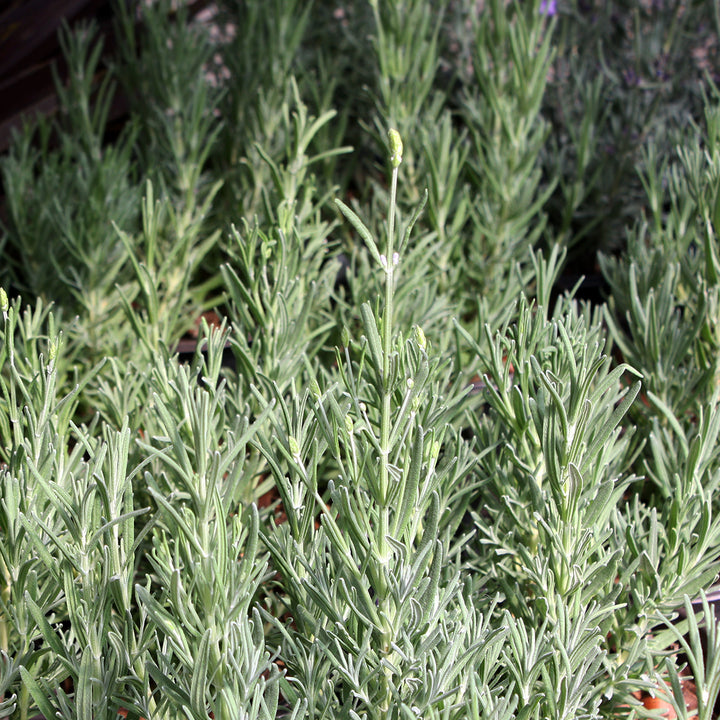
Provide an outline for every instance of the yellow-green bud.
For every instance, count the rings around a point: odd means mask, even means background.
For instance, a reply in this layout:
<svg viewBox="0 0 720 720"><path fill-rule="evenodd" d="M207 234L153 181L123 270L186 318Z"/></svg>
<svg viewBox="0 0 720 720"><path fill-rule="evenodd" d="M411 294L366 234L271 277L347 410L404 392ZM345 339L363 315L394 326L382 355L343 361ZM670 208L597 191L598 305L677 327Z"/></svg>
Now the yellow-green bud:
<svg viewBox="0 0 720 720"><path fill-rule="evenodd" d="M294 457L300 457L300 449L299 445L297 441L293 436L289 436L288 441L289 447L291 452Z"/></svg>
<svg viewBox="0 0 720 720"><path fill-rule="evenodd" d="M403 145L401 137L397 130L393 129L389 129L389 137L391 154L390 158L393 168L396 168L402 163Z"/></svg>
<svg viewBox="0 0 720 720"><path fill-rule="evenodd" d="M352 419L350 415L346 415L344 419L345 423L345 427L348 434L348 435L352 436L352 435L354 431L354 424Z"/></svg>
<svg viewBox="0 0 720 720"><path fill-rule="evenodd" d="M437 459L439 455L441 447L439 442L435 439L432 444L431 451L431 456L433 460Z"/></svg>
<svg viewBox="0 0 720 720"><path fill-rule="evenodd" d="M2 288L0 288L0 309L3 313L7 312L9 308L9 304L8 297L6 291Z"/></svg>
<svg viewBox="0 0 720 720"><path fill-rule="evenodd" d="M310 389L312 394L316 399L320 399L322 394L319 384L316 378L312 377L310 380Z"/></svg>
<svg viewBox="0 0 720 720"><path fill-rule="evenodd" d="M419 347L425 351L427 344L426 338L424 332L420 326L416 325L414 328L415 335L415 339Z"/></svg>

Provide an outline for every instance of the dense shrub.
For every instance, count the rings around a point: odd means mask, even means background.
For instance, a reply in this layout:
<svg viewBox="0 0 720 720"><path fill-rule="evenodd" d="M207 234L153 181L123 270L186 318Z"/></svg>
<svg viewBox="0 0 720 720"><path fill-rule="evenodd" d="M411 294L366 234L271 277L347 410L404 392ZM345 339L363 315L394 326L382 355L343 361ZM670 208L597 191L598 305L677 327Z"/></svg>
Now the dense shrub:
<svg viewBox="0 0 720 720"><path fill-rule="evenodd" d="M720 681L717 627L705 595L717 577L720 551L718 364L720 288L720 104L715 86L717 19L710 3L416 0L353 2L227 2L195 18L163 2L116 10L117 54L105 68L93 26L63 31L70 80L58 84L61 112L29 123L0 162L5 199L0 296L0 717L131 718L593 718L643 715L658 694L682 717L712 718ZM120 136L108 138L106 118L115 92L127 98L131 113Z"/></svg>

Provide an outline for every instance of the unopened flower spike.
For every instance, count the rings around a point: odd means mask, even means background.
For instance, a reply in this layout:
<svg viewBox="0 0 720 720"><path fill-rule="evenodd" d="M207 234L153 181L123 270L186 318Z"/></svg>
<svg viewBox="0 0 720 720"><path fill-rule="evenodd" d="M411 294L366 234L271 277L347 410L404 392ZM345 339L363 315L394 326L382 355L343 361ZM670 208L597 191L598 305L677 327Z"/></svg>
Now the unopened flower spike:
<svg viewBox="0 0 720 720"><path fill-rule="evenodd" d="M437 460L439 456L440 451L441 447L440 442L435 439L432 444L431 451L431 456L433 460Z"/></svg>
<svg viewBox="0 0 720 720"><path fill-rule="evenodd" d="M391 152L390 158L393 168L398 168L402 161L403 145L401 137L397 130L390 128L389 133L390 148Z"/></svg>
<svg viewBox="0 0 720 720"><path fill-rule="evenodd" d="M414 328L415 338L418 345L421 349L425 350L427 345L426 337L422 329L419 325L415 325Z"/></svg>
<svg viewBox="0 0 720 720"><path fill-rule="evenodd" d="M288 443L291 453L295 458L300 457L300 448L298 443L295 437L289 435L288 439Z"/></svg>
<svg viewBox="0 0 720 720"><path fill-rule="evenodd" d="M0 310L4 313L8 312L9 306L9 302L8 297L6 291L2 288L0 288Z"/></svg>

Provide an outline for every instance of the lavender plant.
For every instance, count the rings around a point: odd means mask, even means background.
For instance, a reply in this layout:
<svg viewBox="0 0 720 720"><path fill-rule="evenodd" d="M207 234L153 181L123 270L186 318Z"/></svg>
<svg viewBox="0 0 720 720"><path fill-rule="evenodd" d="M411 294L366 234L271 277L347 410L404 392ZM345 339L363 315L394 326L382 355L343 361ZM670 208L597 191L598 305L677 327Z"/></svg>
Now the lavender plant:
<svg viewBox="0 0 720 720"><path fill-rule="evenodd" d="M262 619L254 605L266 573L263 559L258 552L258 509L252 504L245 511L238 501L248 497L255 467L246 463L247 442L263 419L262 415L252 425L246 417L226 417L225 385L219 381L217 364L199 379L196 373L175 364L167 367L167 376L156 372L152 380L153 418L148 418L147 439L140 444L150 462L144 476L151 506L155 509L147 581L136 587L138 607L156 630L157 651L148 654L144 668L154 687L151 717L174 717L180 707L189 718L206 718L209 712L216 718L276 718L279 673L265 645ZM225 334L208 340L218 348Z"/></svg>
<svg viewBox="0 0 720 720"><path fill-rule="evenodd" d="M716 243L716 226L718 113L715 100L706 110L705 152L679 146L676 161L659 161L651 148L640 172L647 192L650 217L628 233L628 253L622 257L600 256L600 264L613 292L606 316L612 337L625 358L644 373L647 414L640 405L636 411L646 431L656 437L667 429L686 448L696 430L699 413L707 413L714 404L717 373L717 325L715 311L718 300L718 265Z"/></svg>
<svg viewBox="0 0 720 720"><path fill-rule="evenodd" d="M516 2L509 6L493 0L485 11L473 18L474 47L472 62L474 84L468 83L462 99L462 116L471 132L473 151L469 161L469 169L475 201L470 206L471 221L468 239L458 247L458 253L453 260L465 259L467 277L457 281L472 282L473 294L480 298L480 316L498 326L505 318L501 314L524 287L531 283L533 266L528 252L541 238L545 221L543 207L553 188L553 182L541 182L540 151L550 131L540 112L548 72L553 55L552 24L534 3L528 12Z"/></svg>
<svg viewBox="0 0 720 720"><path fill-rule="evenodd" d="M383 129L389 125L397 128L401 134L407 135L416 130L417 119L422 118L423 127L431 127L436 123L444 98L438 87L437 77L440 61L439 37L446 3L440 3L430 9L426 3L415 0L406 0L392 4L370 2L375 25L373 35L377 69L375 78L378 110L373 121L381 144ZM423 195L425 174L421 156L415 159L415 148L407 148L401 172L403 199L415 205Z"/></svg>
<svg viewBox="0 0 720 720"><path fill-rule="evenodd" d="M56 79L62 113L55 124L45 117L26 127L2 162L2 173L8 212L4 226L10 279L17 290L56 304L56 312L66 319L66 342L71 349L74 334L83 348L81 354L92 363L104 354L121 331L123 318L116 286L128 280L128 252L112 229L112 222L131 229L139 219L140 197L134 185L132 152L136 133L131 123L111 148L102 147L114 94L112 75L106 74L99 88L94 88L94 79L102 70L100 62L102 42L96 39L94 27L90 26L73 32L65 28L60 36L69 70L69 80L66 86ZM69 324L75 314L80 315L80 322Z"/></svg>
<svg viewBox="0 0 720 720"><path fill-rule="evenodd" d="M128 253L129 262L135 274L134 282L118 289L127 324L133 331L133 347L144 352L147 358L163 350L167 353L195 323L200 313L220 303L219 279L212 277L202 283L196 279L208 255L217 243L220 233L218 229L207 237L200 236L197 226L194 231L184 225L183 213L166 197L155 200L153 185L148 181L142 209L142 231L135 237L117 227L115 230ZM126 344L122 356L127 358L131 351ZM199 212L204 213L209 207L209 200Z"/></svg>
<svg viewBox="0 0 720 720"><path fill-rule="evenodd" d="M230 342L237 365L236 390L243 403L250 397L249 386L272 381L283 394L291 382L303 374L306 363L315 364L336 324L331 315L330 299L341 267L337 257L337 245L330 236L334 223L325 219L320 209L327 197L317 195L318 189L309 168L329 157L347 152L347 148L337 148L313 157L307 155L316 134L333 119L335 113L329 112L318 118L308 116L307 107L302 103L294 86L296 108L291 117L289 107L284 105L284 133L288 141L284 156L275 160L261 146L257 148L270 171L274 186L272 193L267 190L265 216L273 229L265 231L256 219L254 224L244 220L242 231L232 226L226 246L228 258L221 271L228 298L227 309L234 330Z"/></svg>
<svg viewBox="0 0 720 720"><path fill-rule="evenodd" d="M157 363L145 382L144 441L137 445L127 421L119 431L97 421L83 428L71 423L73 397L56 397L56 361L60 354L57 335L50 338L48 364L36 351L36 340L26 329L17 334L17 303L11 306L4 291L0 294L3 316L2 390L5 409L15 429L2 440L6 460L2 472L2 593L0 597L4 708L23 717L94 718L131 710L144 717L175 717L180 710L192 717L276 717L278 672L266 651L260 617L251 610L264 569L257 555L258 510L243 511L238 503L253 479L254 467L245 468L246 444L255 429L245 417L224 418L224 385L219 380L221 350L226 334L210 335L207 360L191 371L174 360ZM40 372L27 377L27 362L37 363ZM180 609L184 615L178 622L172 618ZM224 592L232 585L235 597Z"/></svg>
<svg viewBox="0 0 720 720"><path fill-rule="evenodd" d="M264 540L283 581L280 588L294 623L288 626L274 618L289 672L282 689L290 698L307 698L309 717L345 712L350 717L401 717L407 712L458 712L462 704L462 689L472 676L473 658L500 641L472 605L468 586L447 561L453 516L448 498L462 496L458 485L470 459L462 444L453 441L451 428L443 420L461 398L442 403L435 394L441 368L429 358L427 341L419 327L406 339L394 330L395 272L402 272L402 256L409 234L397 244L394 206L402 146L398 132L391 130L392 200L383 250L360 220L344 203L339 206L361 235L385 280L384 300L379 319L368 304L363 306L364 336L338 356L341 385L321 390L319 377L310 393L297 394L292 403L283 403L271 436L261 432L259 445L273 472L289 521L265 533ZM459 454L443 462L439 455L444 444ZM332 460L333 478L323 477L319 471L327 466L326 456Z"/></svg>
<svg viewBox="0 0 720 720"><path fill-rule="evenodd" d="M216 16L192 19L163 2L142 9L143 28L126 11L117 24L121 49L92 110L90 79L101 66L92 34L63 36L74 72L63 95L55 151L48 120L22 134L2 167L8 202L3 242L16 262L0 272L29 294L29 307L0 293L0 717L265 718L594 718L642 715L637 691L662 693L686 716L682 690L690 673L698 690L698 714L710 718L718 685L716 629L703 594L718 574L717 249L718 114L709 91L704 126L684 128L675 157L666 152L672 113L657 115L658 97L678 89L664 76L653 89L614 72L632 44L639 56L633 72L647 80L657 48L676 56L700 10L643 5L631 14L641 31L655 15L676 17L662 28L619 39L621 58L604 53L602 78L586 63L588 4L531 2L357 4L340 9L320 0L312 7L298 3L219 3ZM614 206L628 182L617 221L638 216L624 254L600 260L613 294L604 310L556 291L571 248L609 231L590 209ZM133 93L131 130L114 142L104 137L113 77ZM193 358L182 363L173 346L200 310L213 306L228 318L215 329L202 322ZM628 108L638 111L622 152L598 156ZM620 27L613 3L595 9L604 49ZM345 48L342 83L332 71L334 47ZM40 243L61 230L63 242L39 257ZM378 147L391 159L387 178L375 159ZM627 181L629 160L640 157L638 179ZM361 149L346 159L346 132ZM635 95L620 109L624 83ZM332 22L333 42L317 44ZM569 68L577 82L561 85Z"/></svg>
<svg viewBox="0 0 720 720"><path fill-rule="evenodd" d="M545 98L545 113L553 129L543 163L553 177L559 177L558 190L548 202L548 214L560 233L570 230L566 238L571 245L577 245L569 260L580 274L589 251L617 252L622 246L626 227L633 224L645 202L643 189L635 170L649 141L655 144L660 158L673 156L676 132L687 126L688 119L701 122L708 77L716 81L718 68L713 36L717 31L715 11L706 2L682 7L674 3L579 2L557 3L556 57Z"/></svg>
<svg viewBox="0 0 720 720"><path fill-rule="evenodd" d="M299 152L306 150L298 145L298 138L292 134L291 109L299 109L294 73L298 69L298 61L312 6L293 0L289 2L274 0L271 4L260 2L230 2L225 4L218 18L218 26L228 28L229 34L220 53L221 65L218 71L227 75L223 85L226 89L220 105L220 112L225 121L219 140L215 162L226 182L224 197L230 217L243 216L249 221L256 217L271 221L264 211L277 209L272 205L268 208L265 194L276 180L271 163L292 162L286 151L292 146ZM331 107L321 106L314 109L318 116L330 111Z"/></svg>
<svg viewBox="0 0 720 720"><path fill-rule="evenodd" d="M35 647L38 631L37 623L29 609L28 599L47 612L53 612L58 588L49 576L49 570L43 567L22 524L21 514L41 505L30 500L35 483L32 473L23 472L26 458L45 469L50 461L48 451L59 430L63 435L68 429L68 419L56 394L54 364L57 359L57 344L51 354L55 356L48 362L37 348L46 315L40 306L37 313L20 314L18 301L11 305L4 290L0 292L0 310L2 314L2 349L0 356L2 403L2 556L2 590L0 594L0 636L2 643L2 708L8 715L17 709L20 717L27 718L32 703L27 686L20 687L19 678L21 666L52 675L56 672L56 665ZM50 344L43 349L48 354Z"/></svg>
<svg viewBox="0 0 720 720"><path fill-rule="evenodd" d="M222 85L213 81L210 67L214 49L207 31L197 22L191 22L185 4L173 8L171 3L163 1L144 6L141 11L142 22L138 23L130 7L120 4L117 19L120 55L116 70L125 90L138 125L139 134L135 149L140 161L144 176L153 182L160 196L170 196L175 211L174 228L178 238L211 235L215 229L208 222L208 216L215 196L222 186L222 180L210 177L207 164L224 123L217 112L223 93Z"/></svg>

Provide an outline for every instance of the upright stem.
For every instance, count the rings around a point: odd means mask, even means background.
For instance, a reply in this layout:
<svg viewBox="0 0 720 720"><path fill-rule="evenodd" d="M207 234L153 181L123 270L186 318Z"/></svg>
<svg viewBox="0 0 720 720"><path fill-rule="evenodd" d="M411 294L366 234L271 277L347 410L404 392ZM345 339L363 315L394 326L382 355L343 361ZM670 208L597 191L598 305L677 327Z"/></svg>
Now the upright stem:
<svg viewBox="0 0 720 720"><path fill-rule="evenodd" d="M381 429L381 447L383 451L381 470L381 496L384 504L387 500L388 484L388 463L389 441L391 429L391 412L392 390L391 365L392 343L393 330L394 272L395 262L393 257L394 245L395 206L398 172L398 166L394 165L392 170L390 203L386 249L386 255L382 256L384 262L385 278L385 300L382 327L383 359L383 387Z"/></svg>
<svg viewBox="0 0 720 720"><path fill-rule="evenodd" d="M380 436L381 455L380 460L380 480L379 485L381 506L379 510L378 549L380 558L383 563L389 562L390 549L387 542L390 509L388 505L389 489L389 461L392 418L392 393L393 395L391 364L393 329L394 270L396 262L394 255L395 209L398 173L398 169L402 159L402 142L396 130L389 130L390 139L392 171L390 199L386 245L386 254L381 257L385 274L385 302L383 314L382 329L383 364L382 373L383 379Z"/></svg>
<svg viewBox="0 0 720 720"><path fill-rule="evenodd" d="M385 274L385 300L382 324L382 398L380 436L380 499L378 530L378 553L380 562L385 565L390 563L391 551L388 541L390 512L389 501L389 470L390 440L392 420L392 398L393 392L392 361L394 278L394 269L397 261L394 255L395 211L398 174L398 169L402 159L402 143L399 133L392 128L389 132L392 170L389 213L385 255L381 255L381 260ZM383 612L383 651L387 653L391 649L392 629L390 619L393 614L391 608L382 606L387 604L387 587L378 587L376 590ZM392 700L389 688L389 679L392 674L390 667L384 667L384 698L380 710L386 713ZM379 572L379 579L384 581L383 574Z"/></svg>

